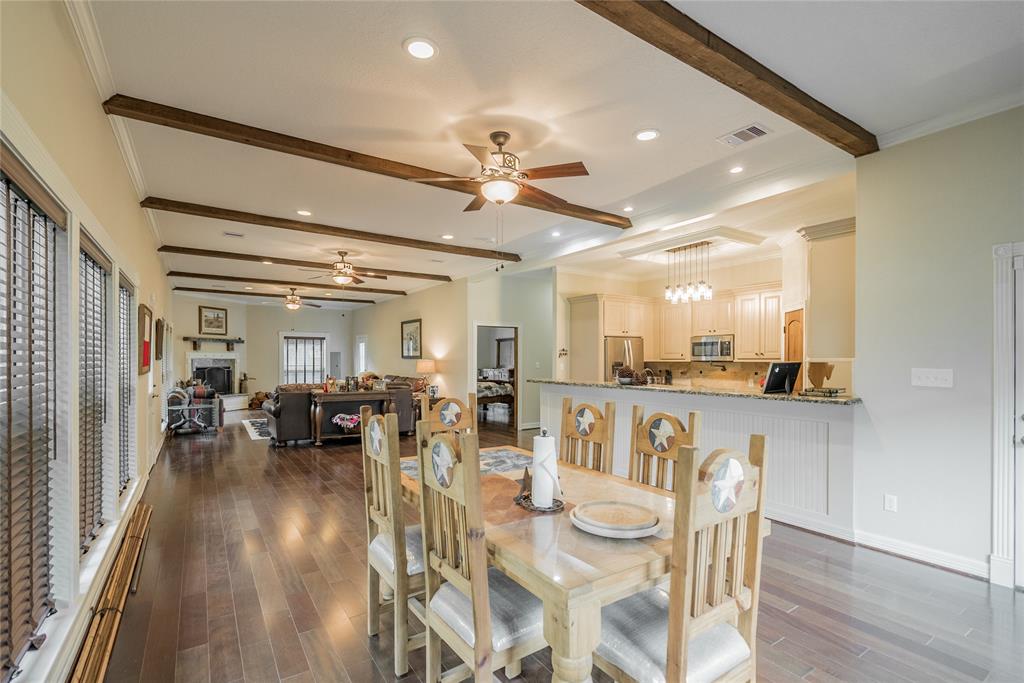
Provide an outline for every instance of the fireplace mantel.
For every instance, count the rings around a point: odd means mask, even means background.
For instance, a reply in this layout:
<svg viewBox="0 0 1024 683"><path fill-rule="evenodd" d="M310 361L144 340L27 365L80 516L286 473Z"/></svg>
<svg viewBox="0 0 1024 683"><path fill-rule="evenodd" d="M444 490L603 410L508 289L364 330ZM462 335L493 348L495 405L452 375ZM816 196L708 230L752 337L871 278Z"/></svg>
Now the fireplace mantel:
<svg viewBox="0 0 1024 683"><path fill-rule="evenodd" d="M200 351L202 343L207 342L213 342L226 344L227 351L234 351L235 344L244 344L243 338L224 338L210 337L188 336L184 336L183 340L192 343L193 351Z"/></svg>

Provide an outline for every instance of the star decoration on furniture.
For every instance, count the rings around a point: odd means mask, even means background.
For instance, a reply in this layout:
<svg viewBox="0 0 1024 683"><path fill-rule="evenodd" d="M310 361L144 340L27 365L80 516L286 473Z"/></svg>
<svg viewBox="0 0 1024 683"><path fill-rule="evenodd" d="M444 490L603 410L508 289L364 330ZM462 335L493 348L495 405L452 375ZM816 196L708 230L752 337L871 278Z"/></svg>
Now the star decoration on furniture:
<svg viewBox="0 0 1024 683"><path fill-rule="evenodd" d="M434 445L431 452L432 467L436 480L442 487L447 488L451 485L453 476L453 471L455 460L454 455L449 447L442 441L437 441Z"/></svg>
<svg viewBox="0 0 1024 683"><path fill-rule="evenodd" d="M711 490L713 505L718 512L723 513L731 511L735 506L744 485L744 473L741 464L733 458L729 458L716 470L713 476Z"/></svg>
<svg viewBox="0 0 1024 683"><path fill-rule="evenodd" d="M662 418L659 418L653 421L648 431L648 438L651 445L657 452L666 452L674 445L675 437L675 433L673 428L669 421Z"/></svg>
<svg viewBox="0 0 1024 683"><path fill-rule="evenodd" d="M587 436L592 433L595 425L595 417L591 410L587 408L581 408L577 413L575 418L576 430L580 436Z"/></svg>
<svg viewBox="0 0 1024 683"><path fill-rule="evenodd" d="M382 450L383 440L383 431L378 421L373 421L370 423L369 430L370 446L374 454L380 454Z"/></svg>
<svg viewBox="0 0 1024 683"><path fill-rule="evenodd" d="M440 414L440 421L446 426L451 427L458 423L462 416L462 412L458 404L451 402L447 402L442 407Z"/></svg>

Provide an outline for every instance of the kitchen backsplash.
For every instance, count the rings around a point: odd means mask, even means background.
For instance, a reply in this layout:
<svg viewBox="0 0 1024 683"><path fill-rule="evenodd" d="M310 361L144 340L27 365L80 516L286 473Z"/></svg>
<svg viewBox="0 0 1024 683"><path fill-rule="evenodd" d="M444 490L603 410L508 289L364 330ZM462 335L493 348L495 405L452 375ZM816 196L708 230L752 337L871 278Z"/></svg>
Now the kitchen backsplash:
<svg viewBox="0 0 1024 683"><path fill-rule="evenodd" d="M739 389L756 387L767 372L770 363L704 362L654 362L645 362L645 368L650 368L658 377L665 377L667 372L671 374L673 384L681 384L696 382L709 387L717 386L722 388Z"/></svg>

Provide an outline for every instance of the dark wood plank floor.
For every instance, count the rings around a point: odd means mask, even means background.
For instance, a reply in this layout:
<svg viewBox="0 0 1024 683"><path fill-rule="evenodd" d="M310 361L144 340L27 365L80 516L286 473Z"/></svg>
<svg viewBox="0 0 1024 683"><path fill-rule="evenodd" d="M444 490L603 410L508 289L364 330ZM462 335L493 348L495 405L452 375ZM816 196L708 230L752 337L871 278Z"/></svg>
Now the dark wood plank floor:
<svg viewBox="0 0 1024 683"><path fill-rule="evenodd" d="M366 544L358 443L270 450L266 441L251 441L237 422L218 434L181 437L170 442L155 466L144 500L155 508L138 594L129 597L106 680L115 682L354 681L392 680L389 629L374 639L365 636ZM760 681L1024 681L1024 595L951 573L775 524L765 546L757 657ZM500 425L489 425L481 433L482 446L527 442L533 433L516 434ZM550 681L550 658L544 652L525 661L523 681ZM403 680L420 682L425 662L421 650L410 657L412 669ZM403 453L412 454L412 440L403 438Z"/></svg>

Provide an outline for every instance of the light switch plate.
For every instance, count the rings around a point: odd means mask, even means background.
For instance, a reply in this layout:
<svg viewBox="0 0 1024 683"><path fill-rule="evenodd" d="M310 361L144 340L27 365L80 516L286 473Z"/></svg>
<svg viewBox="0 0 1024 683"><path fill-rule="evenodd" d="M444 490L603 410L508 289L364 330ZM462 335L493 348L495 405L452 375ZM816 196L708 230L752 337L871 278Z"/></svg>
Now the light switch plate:
<svg viewBox="0 0 1024 683"><path fill-rule="evenodd" d="M921 368L911 368L911 385L921 387L951 388L954 386L953 373L953 369Z"/></svg>
<svg viewBox="0 0 1024 683"><path fill-rule="evenodd" d="M897 496L890 494L883 494L883 510L890 512L898 512L898 500Z"/></svg>

